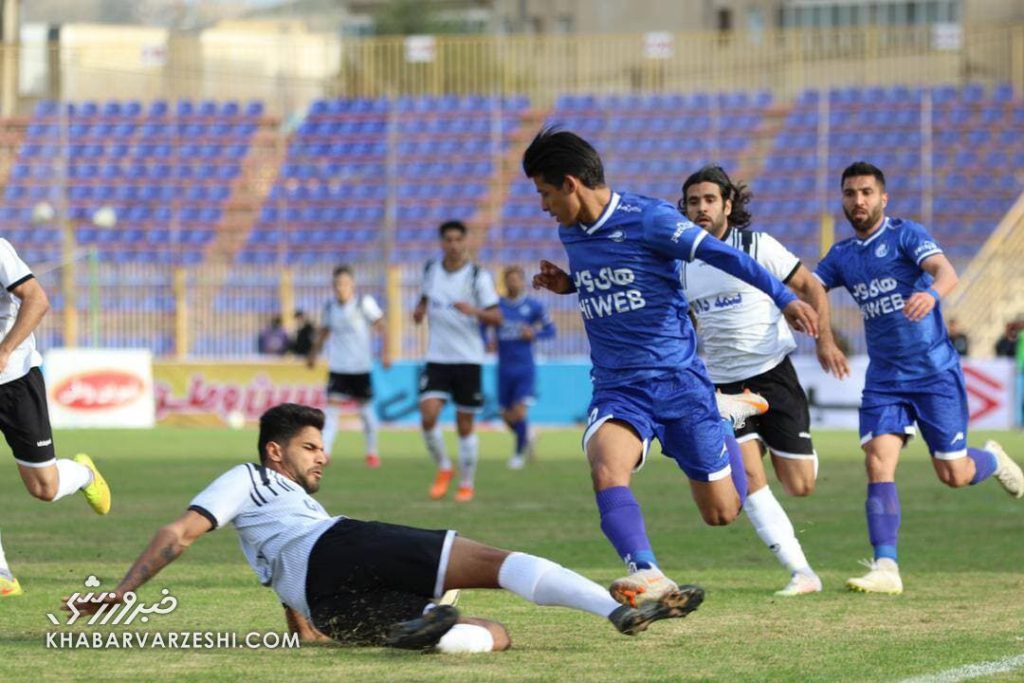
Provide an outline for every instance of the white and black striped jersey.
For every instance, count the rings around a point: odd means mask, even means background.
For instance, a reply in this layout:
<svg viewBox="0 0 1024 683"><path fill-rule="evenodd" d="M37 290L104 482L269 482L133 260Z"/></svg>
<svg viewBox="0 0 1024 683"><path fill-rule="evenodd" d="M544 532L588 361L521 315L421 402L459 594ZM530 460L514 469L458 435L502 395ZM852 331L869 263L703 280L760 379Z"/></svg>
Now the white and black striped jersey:
<svg viewBox="0 0 1024 683"><path fill-rule="evenodd" d="M315 543L340 517L333 517L297 483L261 465L246 463L234 467L218 478L192 500L188 508L207 518L217 528L232 522L238 533L243 553L262 585L272 587L282 602L310 619L305 590L309 555Z"/></svg>
<svg viewBox="0 0 1024 683"><path fill-rule="evenodd" d="M35 276L21 259L14 248L7 240L0 238L0 284L3 288L0 292L0 339L7 335L13 327L20 309L20 300L10 291ZM6 365L0 373L0 385L24 377L32 368L41 365L42 359L36 348L34 333L30 333L24 341L13 350Z"/></svg>
<svg viewBox="0 0 1024 683"><path fill-rule="evenodd" d="M348 302L343 303L335 298L326 303L323 312L322 326L330 331L327 340L327 358L330 372L344 374L361 374L371 372L373 362L372 351L372 325L383 318L383 312L373 297L368 295L351 298Z"/></svg>
<svg viewBox="0 0 1024 683"><path fill-rule="evenodd" d="M746 380L776 366L797 347L794 337L781 312L769 296L756 288L695 258L691 263L682 263L681 280L690 308L698 322L697 331L703 346L703 357L712 381L717 384ZM781 281L788 282L801 265L799 259L769 234L757 231L728 229L722 239L735 248L744 251Z"/></svg>
<svg viewBox="0 0 1024 683"><path fill-rule="evenodd" d="M428 346L425 360L432 363L449 364L482 364L485 350L479 322L476 317L463 314L453 307L454 303L465 302L481 309L497 306L500 300L490 273L472 262L453 272L446 271L441 261L431 261L425 264L421 294L427 298L428 314Z"/></svg>

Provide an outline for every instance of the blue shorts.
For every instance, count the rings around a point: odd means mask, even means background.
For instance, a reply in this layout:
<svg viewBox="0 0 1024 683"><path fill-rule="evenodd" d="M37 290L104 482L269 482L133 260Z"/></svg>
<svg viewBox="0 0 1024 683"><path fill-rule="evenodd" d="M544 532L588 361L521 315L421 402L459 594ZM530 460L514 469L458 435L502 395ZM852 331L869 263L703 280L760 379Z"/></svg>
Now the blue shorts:
<svg viewBox="0 0 1024 683"><path fill-rule="evenodd" d="M933 457L945 460L957 459L966 455L969 413L963 371L957 366L926 379L918 380L899 386L865 386L859 413L861 445L882 434L895 434L911 438L915 433L915 420Z"/></svg>
<svg viewBox="0 0 1024 683"><path fill-rule="evenodd" d="M723 423L717 408L713 385L701 366L697 369L690 367L666 376L629 385L595 390L588 412L588 426L583 437L584 452L590 439L603 423L611 419L620 420L631 425L643 441L643 451L638 469L643 466L652 437L656 437L661 445L663 454L673 459L691 480L714 481L730 475L731 471L724 441Z"/></svg>
<svg viewBox="0 0 1024 683"><path fill-rule="evenodd" d="M508 369L499 367L498 376L498 404L503 409L509 409L521 403L532 405L535 399L535 367L531 366L527 367L519 366Z"/></svg>

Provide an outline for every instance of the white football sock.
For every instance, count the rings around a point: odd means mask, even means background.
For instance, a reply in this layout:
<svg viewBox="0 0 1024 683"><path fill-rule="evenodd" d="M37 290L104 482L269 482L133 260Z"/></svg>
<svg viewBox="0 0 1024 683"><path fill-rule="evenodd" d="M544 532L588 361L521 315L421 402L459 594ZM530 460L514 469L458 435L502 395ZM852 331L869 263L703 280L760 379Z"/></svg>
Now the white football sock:
<svg viewBox="0 0 1024 683"><path fill-rule="evenodd" d="M489 652L493 650L494 641L492 635L488 629L477 624L457 623L439 640L435 647L438 652L452 654Z"/></svg>
<svg viewBox="0 0 1024 683"><path fill-rule="evenodd" d="M331 454L336 436L338 431L340 419L338 406L328 405L325 410L325 421L322 436L325 454Z"/></svg>
<svg viewBox="0 0 1024 683"><path fill-rule="evenodd" d="M440 470L449 470L453 467L448 456L442 431L438 423L430 430L422 430L423 438L429 453L437 465Z"/></svg>
<svg viewBox="0 0 1024 683"><path fill-rule="evenodd" d="M0 538L0 574L6 575L8 577L12 576L10 569L8 565L2 544L2 538Z"/></svg>
<svg viewBox="0 0 1024 683"><path fill-rule="evenodd" d="M607 617L620 606L610 595L607 589L574 572L546 559L515 551L505 559L499 571L499 586L541 606L548 605L563 606Z"/></svg>
<svg viewBox="0 0 1024 683"><path fill-rule="evenodd" d="M74 493L91 483L93 479L92 471L87 467L69 459L57 459L56 464L58 475L58 489L53 501Z"/></svg>
<svg viewBox="0 0 1024 683"><path fill-rule="evenodd" d="M361 403L360 411L365 439L366 451L367 454L378 454L378 431L379 423L374 404L370 402Z"/></svg>
<svg viewBox="0 0 1024 683"><path fill-rule="evenodd" d="M769 487L765 487L748 495L744 508L758 535L761 539L777 557L781 564L791 572L800 571L811 572L810 568L799 542L796 538L793 525L782 507L772 493Z"/></svg>
<svg viewBox="0 0 1024 683"><path fill-rule="evenodd" d="M474 479L478 458L478 436L474 433L464 437L459 436L459 463L460 469L461 485L472 487L474 484Z"/></svg>

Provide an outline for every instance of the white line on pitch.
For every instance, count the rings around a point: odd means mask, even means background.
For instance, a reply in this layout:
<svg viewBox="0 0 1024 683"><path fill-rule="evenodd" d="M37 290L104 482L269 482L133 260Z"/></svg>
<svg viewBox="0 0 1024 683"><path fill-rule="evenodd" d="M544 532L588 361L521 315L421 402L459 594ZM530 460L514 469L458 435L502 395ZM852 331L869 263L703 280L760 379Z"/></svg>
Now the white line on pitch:
<svg viewBox="0 0 1024 683"><path fill-rule="evenodd" d="M957 683L980 677L1009 672L1019 668L1024 668L1024 655L1018 655L995 661L967 665L933 674L902 680L901 683Z"/></svg>

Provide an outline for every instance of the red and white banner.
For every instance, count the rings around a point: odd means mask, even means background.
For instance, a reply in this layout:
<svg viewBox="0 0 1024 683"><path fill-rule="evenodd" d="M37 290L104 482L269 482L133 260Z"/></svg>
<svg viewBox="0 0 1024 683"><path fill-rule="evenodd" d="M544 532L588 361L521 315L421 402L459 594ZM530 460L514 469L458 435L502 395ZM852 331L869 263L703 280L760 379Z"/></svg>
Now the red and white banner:
<svg viewBox="0 0 1024 683"><path fill-rule="evenodd" d="M807 392L811 405L812 427L858 429L858 409L868 362L867 356L851 357L851 377L840 381L825 373L813 356L794 356L793 361L802 385ZM1015 389L1017 370L1014 360L1000 358L988 360L963 360L963 369L966 385L971 428L984 429L1013 429L1016 412Z"/></svg>
<svg viewBox="0 0 1024 683"><path fill-rule="evenodd" d="M43 370L47 386L49 412L52 426L58 428L102 427L107 428L149 428L155 426L155 408L152 369L152 355L150 351L138 349L82 349L60 348L48 351L44 356Z"/></svg>

